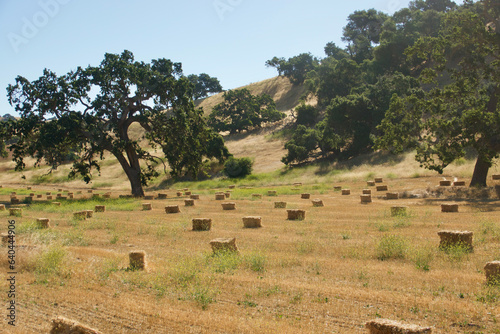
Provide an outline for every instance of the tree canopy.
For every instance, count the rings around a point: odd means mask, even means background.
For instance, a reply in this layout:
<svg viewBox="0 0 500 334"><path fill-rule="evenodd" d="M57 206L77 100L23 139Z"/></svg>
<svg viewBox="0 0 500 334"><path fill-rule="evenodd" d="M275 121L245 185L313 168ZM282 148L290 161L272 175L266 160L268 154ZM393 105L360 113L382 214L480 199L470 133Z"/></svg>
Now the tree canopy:
<svg viewBox="0 0 500 334"><path fill-rule="evenodd" d="M252 95L248 89L241 89L239 90L230 90L224 93L224 101L213 108L208 120L208 124L215 130L219 132L224 131L228 131L233 134L256 127L261 127L263 123L274 122L284 119L285 115L277 110L275 103L269 95L265 94L258 96Z"/></svg>
<svg viewBox="0 0 500 334"><path fill-rule="evenodd" d="M86 182L91 181L93 169L100 170L100 162L107 151L116 157L130 181L132 194L136 196L144 196L143 186L159 174L153 166L162 162L163 158L142 147L140 141L130 138L129 131L131 124L139 124L145 131L144 139L152 146L161 148L174 176L186 172L196 172L200 168L204 157L222 160L229 156L221 137L206 126L202 110L196 110L192 101L193 90L189 80L183 76L181 64L162 58L147 63L135 61L131 51L124 51L121 55L107 53L99 66L78 67L75 71L59 76L46 68L39 79L32 81L20 76L16 77L16 83L7 88L10 103L20 115L20 120L7 122L2 128L3 139L16 138L8 147L13 153L17 171L25 168L24 156L36 157L36 167L44 161L54 169L59 166L70 151L76 155L70 176L82 175Z"/></svg>
<svg viewBox="0 0 500 334"><path fill-rule="evenodd" d="M188 80L193 84L193 99L195 100L209 96L209 95L218 93L223 91L222 87L218 79L214 77L210 77L207 73L203 73L199 75L192 74L188 76Z"/></svg>

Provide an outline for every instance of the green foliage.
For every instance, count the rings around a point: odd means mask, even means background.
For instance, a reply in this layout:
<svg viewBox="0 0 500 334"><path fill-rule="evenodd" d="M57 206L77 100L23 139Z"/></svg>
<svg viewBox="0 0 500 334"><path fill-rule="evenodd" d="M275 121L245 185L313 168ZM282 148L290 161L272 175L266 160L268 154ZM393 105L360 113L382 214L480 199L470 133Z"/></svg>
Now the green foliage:
<svg viewBox="0 0 500 334"><path fill-rule="evenodd" d="M294 111L296 120L295 122L299 125L299 124L307 126L311 126L315 124L319 115L319 112L317 108L311 105L307 105L303 103L296 107Z"/></svg>
<svg viewBox="0 0 500 334"><path fill-rule="evenodd" d="M318 60L313 56L309 53L303 53L299 55L288 59L275 57L273 59L266 61L266 67L273 67L277 69L280 76L284 76L289 78L292 83L296 84L300 84L304 82L306 78L308 72L312 71L318 64Z"/></svg>
<svg viewBox="0 0 500 334"><path fill-rule="evenodd" d="M402 237L397 235L384 235L380 241L377 246L376 252L378 260L397 259L402 259L406 258L409 246L408 241Z"/></svg>
<svg viewBox="0 0 500 334"><path fill-rule="evenodd" d="M70 271L68 265L68 255L66 251L63 247L57 245L53 245L46 249L40 254L36 258L34 263L35 267L35 273L41 275L52 275L69 276L71 272Z"/></svg>
<svg viewBox="0 0 500 334"><path fill-rule="evenodd" d="M149 144L161 147L176 176L186 169L191 172L198 170L203 156L225 159L228 155L222 140L205 125L202 111L195 109L192 100L192 84L182 74L181 64L165 59L152 60L150 64L135 61L131 51L125 51L120 55L107 53L99 66L80 67L62 76L58 76L52 71L45 69L42 76L34 82L18 75L15 84L7 87L9 102L20 115L20 120L1 123L0 135L4 141L17 139L7 146L12 151L17 170L23 170L26 166L23 157L30 156L36 159L35 167L44 162L54 170L72 155L75 160L69 177L81 175L86 182L90 182L93 170L100 171L100 164L105 152L109 152L117 158L130 181L133 196L144 196L142 187L159 174L154 167L163 159L154 156L140 146L139 142L129 137L129 128L135 122L145 130Z"/></svg>
<svg viewBox="0 0 500 334"><path fill-rule="evenodd" d="M282 158L282 162L289 165L295 162L300 163L306 161L313 153L317 149L320 136L318 131L315 129L306 128L304 125L298 125L290 141L285 144L285 149L289 150L286 156Z"/></svg>
<svg viewBox="0 0 500 334"><path fill-rule="evenodd" d="M286 116L282 113L277 111L275 103L269 95L265 94L258 96L252 95L248 89L242 89L238 90L230 90L224 93L224 101L213 108L208 120L208 124L217 132L224 131L228 131L233 134L256 127L260 127L265 123L279 121Z"/></svg>
<svg viewBox="0 0 500 334"><path fill-rule="evenodd" d="M196 100L206 97L212 94L218 93L223 91L220 83L218 79L214 77L211 77L207 74L203 73L199 75L192 74L187 77L189 81L193 86L193 99Z"/></svg>
<svg viewBox="0 0 500 334"><path fill-rule="evenodd" d="M253 162L250 158L246 157L240 158L235 158L231 157L225 162L223 170L225 174L231 178L240 178L245 177L251 174L253 166Z"/></svg>

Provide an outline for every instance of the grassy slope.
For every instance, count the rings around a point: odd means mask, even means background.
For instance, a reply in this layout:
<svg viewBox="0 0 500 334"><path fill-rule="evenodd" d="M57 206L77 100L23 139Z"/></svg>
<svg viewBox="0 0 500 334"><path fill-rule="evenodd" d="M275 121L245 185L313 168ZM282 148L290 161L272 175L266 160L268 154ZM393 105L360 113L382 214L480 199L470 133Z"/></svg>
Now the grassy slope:
<svg viewBox="0 0 500 334"><path fill-rule="evenodd" d="M411 177L429 175L436 175L434 173L421 169L410 154L402 157L390 157L379 154L372 154L363 156L342 164L310 166L290 171L284 171L284 166L281 162L281 157L285 155L284 144L284 139L272 134L292 119L289 117L278 124L248 133L225 137L226 144L231 152L237 157L247 156L254 158L254 173L259 174L239 182L251 184L264 184L268 182L279 184L291 183L298 181L306 183L323 182L338 180L358 180L370 177L374 174L382 176L399 177ZM71 188L88 187L83 181L67 181L66 176L70 166L64 166L50 175L41 177L49 171L45 168L40 169L28 168L23 174L13 171L14 163L3 158L0 162L0 184L31 184L36 183L59 184L63 183ZM304 86L292 86L287 78L276 77L242 87L248 89L254 94L266 93L271 95L276 102L278 110L290 115L290 111L299 103L299 99L305 92ZM116 159L108 155L103 163L103 167L100 175L96 172L91 187L127 191L130 187L128 181ZM473 169L473 161L462 161L446 169L446 176L453 177L470 177ZM222 101L222 93L210 97L198 102L197 106L202 107L206 112ZM131 127L131 137L140 139L141 133L140 127ZM152 187L157 188L165 179L165 175L152 183ZM492 172L496 173L500 172L499 166L494 166ZM27 166L33 166L33 161L28 159ZM209 181L204 184L210 184L217 181Z"/></svg>

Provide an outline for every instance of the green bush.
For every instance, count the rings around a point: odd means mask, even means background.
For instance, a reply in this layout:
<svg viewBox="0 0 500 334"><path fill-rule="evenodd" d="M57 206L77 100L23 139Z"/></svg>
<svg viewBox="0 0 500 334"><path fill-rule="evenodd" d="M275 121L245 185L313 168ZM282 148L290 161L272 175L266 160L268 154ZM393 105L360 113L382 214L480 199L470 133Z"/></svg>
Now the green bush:
<svg viewBox="0 0 500 334"><path fill-rule="evenodd" d="M386 235L388 236L383 236L379 243L377 247L377 257L379 260L394 259L405 259L408 249L408 241L401 236L393 235Z"/></svg>
<svg viewBox="0 0 500 334"><path fill-rule="evenodd" d="M246 157L240 158L236 158L230 157L224 165L224 173L231 178L239 178L247 176L251 174L253 166L253 162L250 158Z"/></svg>

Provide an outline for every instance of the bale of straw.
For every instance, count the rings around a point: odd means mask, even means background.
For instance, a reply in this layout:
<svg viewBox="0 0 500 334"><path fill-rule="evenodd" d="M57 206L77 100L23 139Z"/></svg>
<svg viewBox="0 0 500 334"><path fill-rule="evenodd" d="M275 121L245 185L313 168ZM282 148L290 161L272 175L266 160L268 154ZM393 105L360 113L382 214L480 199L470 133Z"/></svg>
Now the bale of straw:
<svg viewBox="0 0 500 334"><path fill-rule="evenodd" d="M152 210L152 204L150 203L143 203L142 206L142 210L144 211L148 211Z"/></svg>
<svg viewBox="0 0 500 334"><path fill-rule="evenodd" d="M50 192L46 192L47 197L48 196L53 194Z"/></svg>
<svg viewBox="0 0 500 334"><path fill-rule="evenodd" d="M229 189L235 189L236 186L234 185L229 185Z"/></svg>
<svg viewBox="0 0 500 334"><path fill-rule="evenodd" d="M147 270L146 255L145 251L139 250L141 251L135 250L137 251L133 251L129 252L129 268L133 270Z"/></svg>
<svg viewBox="0 0 500 334"><path fill-rule="evenodd" d="M53 196L51 195L47 195L47 200L52 200L53 198Z"/></svg>
<svg viewBox="0 0 500 334"><path fill-rule="evenodd" d="M407 211L408 207L406 206L392 206L391 209L391 216L402 216L407 214Z"/></svg>
<svg viewBox="0 0 500 334"><path fill-rule="evenodd" d="M405 324L398 322L386 319L377 319L366 322L365 326L368 330L370 334L425 334L432 333L432 327L423 327L416 325L409 324Z"/></svg>
<svg viewBox="0 0 500 334"><path fill-rule="evenodd" d="M374 182L377 183L383 183L383 178L379 178L381 177L377 178L374 178Z"/></svg>
<svg viewBox="0 0 500 334"><path fill-rule="evenodd" d="M367 194L365 194L360 196L361 203L364 204L372 203L372 199L371 195Z"/></svg>
<svg viewBox="0 0 500 334"><path fill-rule="evenodd" d="M195 200L193 199L186 199L184 200L185 206L195 206Z"/></svg>
<svg viewBox="0 0 500 334"><path fill-rule="evenodd" d="M191 196L190 194L190 199L194 200L198 200L200 199L200 195L198 194L192 194Z"/></svg>
<svg viewBox="0 0 500 334"><path fill-rule="evenodd" d="M15 197L11 197L11 204L20 204L20 202L21 202L19 198Z"/></svg>
<svg viewBox="0 0 500 334"><path fill-rule="evenodd" d="M27 196L26 198L25 196L24 202L27 203L32 203L33 201L33 197L31 196Z"/></svg>
<svg viewBox="0 0 500 334"><path fill-rule="evenodd" d="M182 192L178 192L176 193L177 197L181 197L182 196Z"/></svg>
<svg viewBox="0 0 500 334"><path fill-rule="evenodd" d="M85 210L86 214L87 219L88 218L92 218L93 216L94 211L92 210Z"/></svg>
<svg viewBox="0 0 500 334"><path fill-rule="evenodd" d="M100 194L94 194L93 193L92 198L100 198Z"/></svg>
<svg viewBox="0 0 500 334"><path fill-rule="evenodd" d="M399 199L399 193L397 192L390 192L386 193L386 199L389 200L395 200Z"/></svg>
<svg viewBox="0 0 500 334"><path fill-rule="evenodd" d="M320 199L315 199L313 200L312 201L313 207L323 207L324 205L323 201Z"/></svg>
<svg viewBox="0 0 500 334"><path fill-rule="evenodd" d="M372 192L371 189L363 189L362 192L363 195L371 195Z"/></svg>
<svg viewBox="0 0 500 334"><path fill-rule="evenodd" d="M8 244L9 240L9 235L6 233L2 233L1 235L0 233L1 240L1 244L4 246Z"/></svg>
<svg viewBox="0 0 500 334"><path fill-rule="evenodd" d="M50 226L50 219L48 218L38 218L37 220L37 224L39 228L49 228Z"/></svg>
<svg viewBox="0 0 500 334"><path fill-rule="evenodd" d="M0 204L0 211L5 211L6 209L5 204Z"/></svg>
<svg viewBox="0 0 500 334"><path fill-rule="evenodd" d="M215 200L225 200L226 198L224 193L217 193L219 194L215 194Z"/></svg>
<svg viewBox="0 0 500 334"><path fill-rule="evenodd" d="M41 198L44 196L41 194L36 195L37 198Z"/></svg>
<svg viewBox="0 0 500 334"><path fill-rule="evenodd" d="M184 195L189 196L193 193L190 191L186 191L185 190Z"/></svg>
<svg viewBox="0 0 500 334"><path fill-rule="evenodd" d="M500 174L495 174L493 175L492 176L492 180L500 180Z"/></svg>
<svg viewBox="0 0 500 334"><path fill-rule="evenodd" d="M152 195L146 195L148 196L144 196L144 200L154 200L154 196Z"/></svg>
<svg viewBox="0 0 500 334"><path fill-rule="evenodd" d="M229 192L225 192L224 194L226 199L231 197L231 192L227 191Z"/></svg>
<svg viewBox="0 0 500 334"><path fill-rule="evenodd" d="M493 261L487 263L484 268L487 282L491 284L499 284L500 282L500 261Z"/></svg>
<svg viewBox="0 0 500 334"><path fill-rule="evenodd" d="M168 195L165 193L158 193L158 199L167 199Z"/></svg>
<svg viewBox="0 0 500 334"><path fill-rule="evenodd" d="M10 208L9 211L9 215L12 216L21 217L22 215L22 209L20 208Z"/></svg>
<svg viewBox="0 0 500 334"><path fill-rule="evenodd" d="M278 202L274 202L274 208L286 208L287 206L287 202L280 201Z"/></svg>
<svg viewBox="0 0 500 334"><path fill-rule="evenodd" d="M252 194L252 198L256 198L261 199L262 197L262 195L260 194Z"/></svg>
<svg viewBox="0 0 500 334"><path fill-rule="evenodd" d="M62 195L63 194L60 193L56 194L56 198L60 198Z"/></svg>
<svg viewBox="0 0 500 334"><path fill-rule="evenodd" d="M64 189L60 188L59 187L58 192L63 192L63 190Z"/></svg>
<svg viewBox="0 0 500 334"><path fill-rule="evenodd" d="M177 205L169 205L171 206L166 206L165 208L165 212L168 214L179 213L180 211L179 206Z"/></svg>
<svg viewBox="0 0 500 334"><path fill-rule="evenodd" d="M447 187L451 186L451 183L453 183L449 180L441 180L439 183L440 186L443 187Z"/></svg>
<svg viewBox="0 0 500 334"><path fill-rule="evenodd" d="M28 185L27 190L32 190L32 188L33 187L29 186Z"/></svg>
<svg viewBox="0 0 500 334"><path fill-rule="evenodd" d="M301 195L301 199L310 199L310 194L308 193L302 193Z"/></svg>
<svg viewBox="0 0 500 334"><path fill-rule="evenodd" d="M96 205L94 210L96 213L99 212L105 212L106 210L106 206L104 205Z"/></svg>
<svg viewBox="0 0 500 334"><path fill-rule="evenodd" d="M342 186L334 186L334 191L341 191L342 190Z"/></svg>
<svg viewBox="0 0 500 334"><path fill-rule="evenodd" d="M61 202L52 202L53 205L57 206L61 206Z"/></svg>
<svg viewBox="0 0 500 334"><path fill-rule="evenodd" d="M298 185L299 187L302 186L302 183L298 182L294 183L293 182L293 186L297 187Z"/></svg>
<svg viewBox="0 0 500 334"><path fill-rule="evenodd" d="M473 232L469 231L456 231L445 230L438 232L440 239L440 243L439 248L443 250L449 249L451 247L462 247L466 249L470 252L473 252L473 247L472 243L473 239Z"/></svg>
<svg viewBox="0 0 500 334"><path fill-rule="evenodd" d="M212 219L208 218L193 218L192 221L192 230L195 231L208 231L211 229L212 223Z"/></svg>
<svg viewBox="0 0 500 334"><path fill-rule="evenodd" d="M87 193L93 193L93 191L94 190L91 189L87 190Z"/></svg>
<svg viewBox="0 0 500 334"><path fill-rule="evenodd" d="M269 190L268 192L268 196L277 196L277 191L275 190Z"/></svg>
<svg viewBox="0 0 500 334"><path fill-rule="evenodd" d="M232 202L224 202L226 203L221 203L223 210L235 210L236 208L236 203Z"/></svg>
<svg viewBox="0 0 500 334"><path fill-rule="evenodd" d="M452 212L457 212L459 211L459 207L458 204L442 204L441 207L441 212L451 213Z"/></svg>
<svg viewBox="0 0 500 334"><path fill-rule="evenodd" d="M29 196L31 197L35 197L35 193L30 193Z"/></svg>
<svg viewBox="0 0 500 334"><path fill-rule="evenodd" d="M87 217L87 212L85 211L77 211L79 212L74 212L73 215L74 219L79 220L85 220Z"/></svg>
<svg viewBox="0 0 500 334"><path fill-rule="evenodd" d="M95 329L91 328L76 321L72 320L59 316L52 320L52 328L49 334L102 334L101 332Z"/></svg>
<svg viewBox="0 0 500 334"><path fill-rule="evenodd" d="M461 187L466 186L466 185L465 181L455 181L454 183L453 181L453 186L456 187Z"/></svg>
<svg viewBox="0 0 500 334"><path fill-rule="evenodd" d="M59 199L62 200L67 200L67 197L65 196L60 196Z"/></svg>
<svg viewBox="0 0 500 334"><path fill-rule="evenodd" d="M189 191L189 188L183 188L183 191Z"/></svg>
<svg viewBox="0 0 500 334"><path fill-rule="evenodd" d="M346 196L351 194L351 193L350 189L342 189L342 195Z"/></svg>
<svg viewBox="0 0 500 334"><path fill-rule="evenodd" d="M380 192L381 191L386 191L388 190L388 186L386 185L379 185L381 186L377 186L376 189L376 190Z"/></svg>
<svg viewBox="0 0 500 334"><path fill-rule="evenodd" d="M303 210L294 209L290 209L288 210L287 211L287 219L290 220L304 220L305 218L305 211Z"/></svg>
<svg viewBox="0 0 500 334"><path fill-rule="evenodd" d="M218 239L211 240L210 243L213 253L224 252L238 252L238 249L236 243L236 238L216 238Z"/></svg>
<svg viewBox="0 0 500 334"><path fill-rule="evenodd" d="M69 194L68 192L68 197L69 199L73 199L74 197L74 193L70 192Z"/></svg>
<svg viewBox="0 0 500 334"><path fill-rule="evenodd" d="M245 228L258 228L262 227L262 219L261 217L253 216L246 216L248 217L243 217L243 224Z"/></svg>

